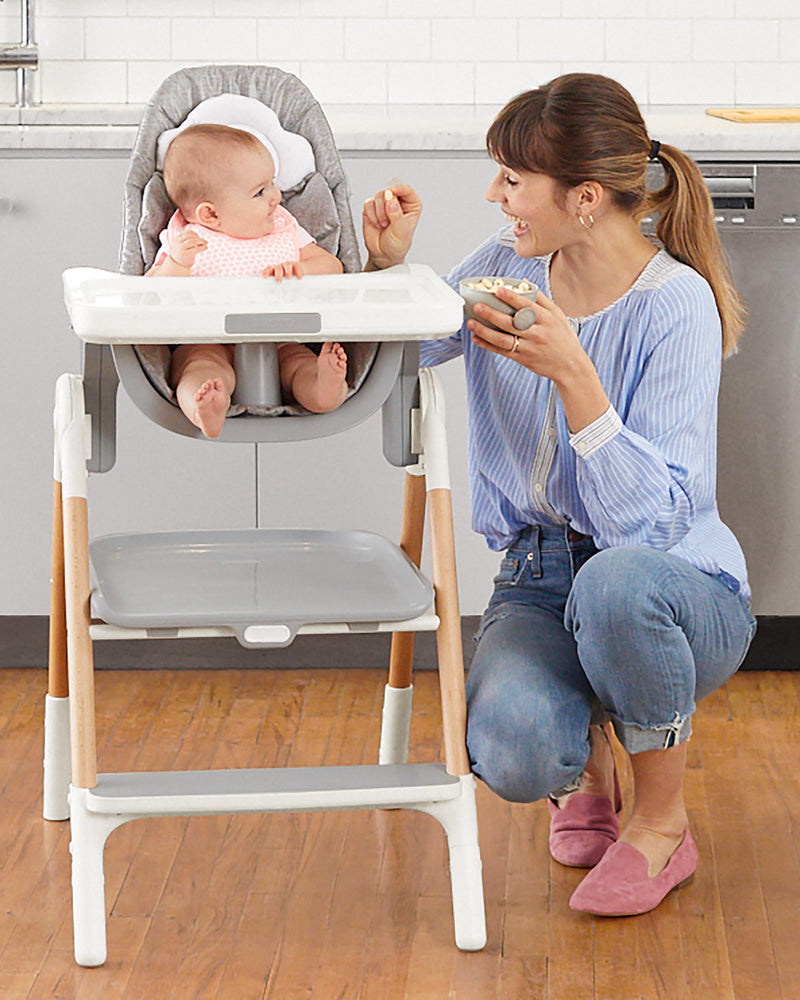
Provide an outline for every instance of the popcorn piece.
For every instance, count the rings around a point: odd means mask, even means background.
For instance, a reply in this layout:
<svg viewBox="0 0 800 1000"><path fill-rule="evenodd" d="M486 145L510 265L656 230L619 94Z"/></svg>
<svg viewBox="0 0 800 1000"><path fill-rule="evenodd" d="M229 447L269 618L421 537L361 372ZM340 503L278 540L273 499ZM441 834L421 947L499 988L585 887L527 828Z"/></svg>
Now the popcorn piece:
<svg viewBox="0 0 800 1000"><path fill-rule="evenodd" d="M475 290L495 294L499 288L503 287L520 293L524 293L533 291L533 287L528 281L524 279L517 284L512 284L504 280L500 277L485 277L475 282L468 282L465 286Z"/></svg>

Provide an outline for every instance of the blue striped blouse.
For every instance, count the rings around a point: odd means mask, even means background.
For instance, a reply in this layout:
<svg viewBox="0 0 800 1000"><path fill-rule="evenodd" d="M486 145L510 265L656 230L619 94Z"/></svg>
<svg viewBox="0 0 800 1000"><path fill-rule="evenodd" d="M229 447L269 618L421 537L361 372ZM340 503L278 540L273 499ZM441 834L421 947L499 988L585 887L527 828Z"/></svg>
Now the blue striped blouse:
<svg viewBox="0 0 800 1000"><path fill-rule="evenodd" d="M509 547L526 525L563 523L593 537L598 548L642 544L670 551L705 572L718 576L734 591L749 595L744 556L733 534L720 520L715 497L717 397L721 362L721 324L710 287L698 273L661 250L651 260L631 289L608 307L588 317L571 320L612 404L603 417L571 436L555 385L511 360L476 347L465 327L449 339L422 344L422 364L431 366L463 354L466 367L469 419L468 451L473 527L495 551ZM530 279L550 298L549 258L522 258L515 253L513 235L505 228L469 255L445 279L457 290L461 279L482 274Z"/></svg>

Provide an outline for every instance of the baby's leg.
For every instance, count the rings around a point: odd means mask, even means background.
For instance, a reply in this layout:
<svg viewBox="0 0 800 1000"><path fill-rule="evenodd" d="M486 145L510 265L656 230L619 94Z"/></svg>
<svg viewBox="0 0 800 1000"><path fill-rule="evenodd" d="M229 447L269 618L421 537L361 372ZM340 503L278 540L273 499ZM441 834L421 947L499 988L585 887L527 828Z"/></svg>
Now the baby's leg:
<svg viewBox="0 0 800 1000"><path fill-rule="evenodd" d="M296 402L313 412L327 412L341 405L347 394L346 372L347 368L347 356L345 350L337 343L324 343L318 357L303 344L279 344L279 359L282 387Z"/></svg>
<svg viewBox="0 0 800 1000"><path fill-rule="evenodd" d="M235 384L235 375L233 367L233 347L229 345L197 345L180 345L173 351L170 370L170 384L175 390L178 403L182 411L193 424L202 430L208 438L218 437L221 432Z"/></svg>

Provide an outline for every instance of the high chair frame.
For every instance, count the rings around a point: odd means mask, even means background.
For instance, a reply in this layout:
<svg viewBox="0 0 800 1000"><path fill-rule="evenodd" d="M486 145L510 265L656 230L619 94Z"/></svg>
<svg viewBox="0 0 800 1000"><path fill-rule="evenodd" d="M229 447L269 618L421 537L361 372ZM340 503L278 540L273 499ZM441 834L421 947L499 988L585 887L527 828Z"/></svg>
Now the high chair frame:
<svg viewBox="0 0 800 1000"><path fill-rule="evenodd" d="M419 338L448 335L460 324L461 302L452 302L446 323L433 330L428 309L425 324L404 322L396 297L391 306L365 328L363 311L356 313L363 342L376 350L365 378L341 406L331 413L267 419L250 412L227 421L219 441L264 443L314 438L345 430L382 409L384 454L390 464L407 469L400 546L385 542L402 568L422 585L421 597L377 618L374 606L363 602L359 617L279 618L262 602L254 621L177 618L167 628L160 619L126 620L102 613L102 584L91 579L88 525L88 472L106 472L113 466L116 446L116 394L120 380L139 411L170 432L199 437L201 433L148 381L133 345L142 343L143 323L128 324L136 335L112 338L84 336L72 319L84 342L83 375L63 374L56 384L51 622L48 693L45 702L44 817L71 822L74 948L79 965L102 965L106 957L103 850L108 835L121 824L145 817L358 808L408 808L432 814L444 827L449 847L456 945L463 949L481 949L486 939L474 785L465 745L466 708L443 396L437 374L419 367ZM94 711L93 640L122 638L146 639L228 635L257 647L287 645L297 633L393 632L377 764L332 767L98 774ZM322 110L302 82L275 67L213 67L181 69L164 82L147 106L135 141L126 187L121 276L105 274L121 283L147 281L147 298L158 297L159 281L171 290L176 279L140 278L151 258L154 232L147 231L148 251L141 241L147 190L160 188L154 164L158 135L180 124L201 99L230 92L268 102L286 129L305 137L313 147L317 171L330 189L338 218L338 256L355 282L379 278L363 275L349 205L346 176ZM414 631L436 630L443 719L444 762L407 764L412 705L412 664ZM256 335L239 338L246 343L293 339L266 305L258 310ZM426 511L430 532L432 587L418 572ZM244 533L260 552L270 552L273 529L253 528ZM159 307L150 344L162 345L164 313ZM240 285L223 301L241 315ZM342 590L334 561L328 590ZM204 605L206 615L223 592L218 589ZM256 570L267 575L269 560L261 554ZM309 543L322 545L319 532L307 532ZM309 276L303 287L326 278ZM318 339L350 339L328 333Z"/></svg>
<svg viewBox="0 0 800 1000"><path fill-rule="evenodd" d="M419 565L427 507L436 613L408 622L383 623L381 630L394 630L384 704L378 765L217 771L98 774L96 759L92 638L150 637L150 629L117 629L92 623L87 498L87 459L91 449L92 419L85 406L83 377L63 374L56 385L54 469L53 553L49 687L46 700L44 816L52 820L71 818L74 946L76 962L87 967L104 963L106 955L103 849L110 832L130 820L154 816L366 808L408 808L432 814L444 827L449 847L456 946L467 951L483 948L486 938L474 784L466 751L464 674L442 389L435 371L419 370L419 405L410 412L419 462L407 468L400 546L412 562ZM412 709L412 665L414 630L436 628L442 707L445 763L406 764ZM211 634L206 629L177 629L179 635Z"/></svg>

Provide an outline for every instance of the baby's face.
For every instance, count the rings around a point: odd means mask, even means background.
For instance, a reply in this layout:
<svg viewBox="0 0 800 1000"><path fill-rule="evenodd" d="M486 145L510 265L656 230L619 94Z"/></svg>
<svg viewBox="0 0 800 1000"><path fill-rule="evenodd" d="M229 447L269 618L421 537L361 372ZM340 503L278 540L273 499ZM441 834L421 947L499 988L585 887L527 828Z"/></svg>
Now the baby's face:
<svg viewBox="0 0 800 1000"><path fill-rule="evenodd" d="M235 150L227 161L226 179L222 189L214 199L220 230L229 235L240 238L256 238L270 233L274 225L275 210L281 201L281 192L274 184L274 166L272 158L264 147Z"/></svg>

